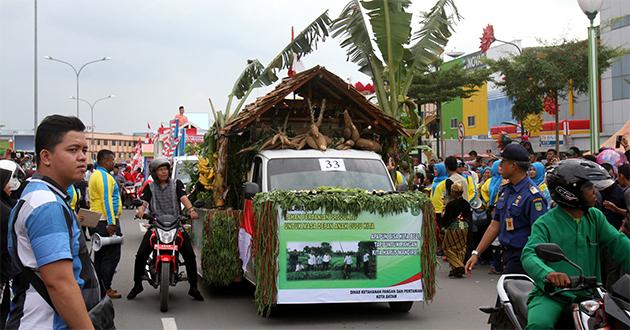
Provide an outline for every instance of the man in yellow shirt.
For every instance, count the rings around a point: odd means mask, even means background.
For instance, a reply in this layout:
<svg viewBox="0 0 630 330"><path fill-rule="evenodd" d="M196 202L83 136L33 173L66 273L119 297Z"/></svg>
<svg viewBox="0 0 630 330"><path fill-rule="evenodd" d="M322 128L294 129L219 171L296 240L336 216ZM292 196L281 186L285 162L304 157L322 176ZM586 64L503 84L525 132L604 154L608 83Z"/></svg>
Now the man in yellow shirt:
<svg viewBox="0 0 630 330"><path fill-rule="evenodd" d="M121 214L122 210L122 204L117 183L113 177L109 172L113 170L114 164L114 154L111 150L99 150L97 157L97 166L90 178L88 187L90 203L90 210L101 213L101 219L94 231L102 237L106 237L115 235L122 236L120 225L117 221ZM102 281L108 296L113 299L121 298L121 294L111 288L112 279L116 268L120 259L121 249L121 244L110 244L102 247L99 251L95 251L94 256L94 266L99 277Z"/></svg>

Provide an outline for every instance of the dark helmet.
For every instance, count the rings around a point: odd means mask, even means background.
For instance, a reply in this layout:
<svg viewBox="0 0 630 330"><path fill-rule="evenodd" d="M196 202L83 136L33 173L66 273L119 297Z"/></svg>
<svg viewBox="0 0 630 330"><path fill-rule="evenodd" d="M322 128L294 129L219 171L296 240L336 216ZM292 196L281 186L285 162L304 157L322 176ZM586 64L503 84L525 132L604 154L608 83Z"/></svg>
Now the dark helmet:
<svg viewBox="0 0 630 330"><path fill-rule="evenodd" d="M164 166L168 166L169 172L169 177L171 176L172 166L170 162L167 158L161 157L162 158L157 158L152 160L149 165L149 172L151 176L155 182L158 182L159 180L157 176L157 169L160 167Z"/></svg>
<svg viewBox="0 0 630 330"><path fill-rule="evenodd" d="M614 182L605 169L598 164L594 162L582 159L566 159L551 167L548 171L546 177L547 185L552 199L559 205L575 209L589 209L583 194L583 190L594 184L597 189L604 189L610 186Z"/></svg>

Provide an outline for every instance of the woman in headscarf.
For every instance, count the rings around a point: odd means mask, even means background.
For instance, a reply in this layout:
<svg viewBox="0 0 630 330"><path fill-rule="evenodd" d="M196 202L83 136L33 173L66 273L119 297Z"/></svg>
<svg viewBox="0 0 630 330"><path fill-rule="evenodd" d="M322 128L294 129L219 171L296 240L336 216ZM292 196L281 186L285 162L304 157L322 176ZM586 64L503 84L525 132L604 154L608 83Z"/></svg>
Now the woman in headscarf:
<svg viewBox="0 0 630 330"><path fill-rule="evenodd" d="M549 208L551 208L551 204L552 202L549 191L546 184L545 179L545 169L544 165L540 162L534 162L530 168L529 174L531 178L541 191L542 194L546 201Z"/></svg>
<svg viewBox="0 0 630 330"><path fill-rule="evenodd" d="M435 223L439 225L444 208L445 195L446 189L445 184L448 177L444 163L438 163L434 165L434 175L433 183L431 187L431 191L430 198L435 210ZM439 226L435 226L435 231L436 239L438 243L438 247L440 247L441 241L441 232Z"/></svg>
<svg viewBox="0 0 630 330"><path fill-rule="evenodd" d="M434 166L435 177L434 175L433 183L431 189L431 200L433 204L436 214L442 214L444 207L444 196L445 190L444 181L448 178L446 170L444 163L439 163Z"/></svg>
<svg viewBox="0 0 630 330"><path fill-rule="evenodd" d="M0 168L0 241L0 245L1 249L0 254L0 289L2 292L2 300L0 306L0 329L4 329L5 327L6 316L8 315L10 305L9 278L10 260L7 248L6 239L7 239L9 218L11 210L15 203L11 198L11 189L9 182L13 173L7 169Z"/></svg>
<svg viewBox="0 0 630 330"><path fill-rule="evenodd" d="M500 186L501 186L502 178L499 172L499 165L501 161L499 160L494 162L490 171L491 173L491 178L484 183L481 188L481 194L482 198L488 209L493 208L498 198L498 194Z"/></svg>

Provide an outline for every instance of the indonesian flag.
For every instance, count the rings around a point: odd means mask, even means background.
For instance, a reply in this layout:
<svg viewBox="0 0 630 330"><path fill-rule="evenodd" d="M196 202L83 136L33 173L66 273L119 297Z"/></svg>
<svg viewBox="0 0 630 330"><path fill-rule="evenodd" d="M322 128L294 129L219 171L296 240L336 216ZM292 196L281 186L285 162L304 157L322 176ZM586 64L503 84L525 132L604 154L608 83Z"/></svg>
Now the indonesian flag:
<svg viewBox="0 0 630 330"><path fill-rule="evenodd" d="M150 131L151 127L151 126L149 122L147 122L147 127Z"/></svg>
<svg viewBox="0 0 630 330"><path fill-rule="evenodd" d="M135 148L135 153L133 157L132 164L133 171L138 169L136 168L140 168L144 162L144 160L142 154L142 145L140 140L138 140L138 141Z"/></svg>
<svg viewBox="0 0 630 330"><path fill-rule="evenodd" d="M244 206L242 220L240 225L238 242L238 246L240 258L242 262L242 268L245 272L248 263L251 258L251 242L254 231L254 224L253 201L250 199L246 199Z"/></svg>

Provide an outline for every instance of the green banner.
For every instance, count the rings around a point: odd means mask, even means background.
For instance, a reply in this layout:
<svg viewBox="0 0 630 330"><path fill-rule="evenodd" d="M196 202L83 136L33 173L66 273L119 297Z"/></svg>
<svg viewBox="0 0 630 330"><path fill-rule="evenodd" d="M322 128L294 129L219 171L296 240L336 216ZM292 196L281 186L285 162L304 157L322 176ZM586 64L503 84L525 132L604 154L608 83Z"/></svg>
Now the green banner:
<svg viewBox="0 0 630 330"><path fill-rule="evenodd" d="M417 210L408 212L383 216L366 212L356 215L316 212L288 211L284 217L279 211L279 251L278 303L368 302L373 301L416 301L423 300L421 278L420 259L422 214Z"/></svg>

